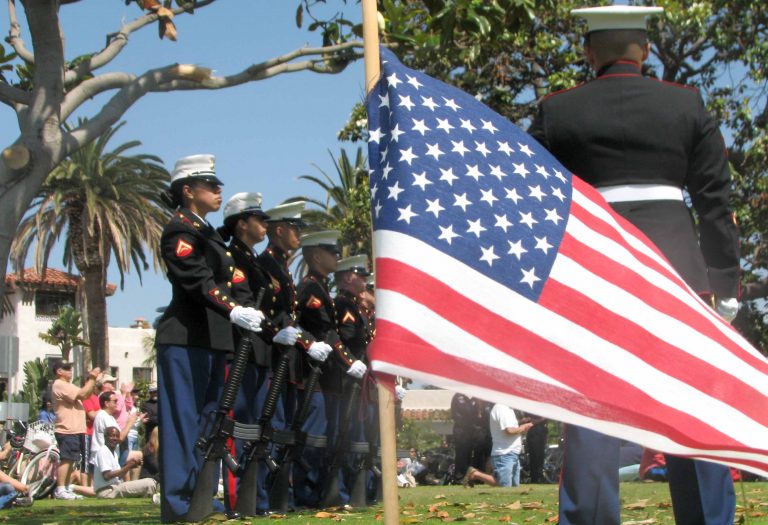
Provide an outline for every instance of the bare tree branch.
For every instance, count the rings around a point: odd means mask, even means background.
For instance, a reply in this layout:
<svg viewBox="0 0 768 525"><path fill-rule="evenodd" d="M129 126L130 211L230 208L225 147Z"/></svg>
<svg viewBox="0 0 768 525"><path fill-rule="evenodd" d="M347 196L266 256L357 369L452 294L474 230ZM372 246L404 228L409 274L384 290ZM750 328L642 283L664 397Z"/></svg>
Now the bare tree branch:
<svg viewBox="0 0 768 525"><path fill-rule="evenodd" d="M8 0L8 8L10 25L8 42L13 48L19 57L28 64L34 64L34 54L27 49L21 36L21 27L18 22L16 9L15 0Z"/></svg>
<svg viewBox="0 0 768 525"><path fill-rule="evenodd" d="M150 13L137 18L132 22L122 27L118 32L108 35L108 39L107 44L104 49L90 57L90 59L79 63L73 68L66 71L65 76L65 83L69 84L80 80L98 69L111 62L114 58L118 56L123 49L128 43L130 34L159 19L158 14ZM202 8L215 2L217 0L200 0L194 4L193 9ZM175 16L189 11L178 7L172 10Z"/></svg>
<svg viewBox="0 0 768 525"><path fill-rule="evenodd" d="M127 73L114 72L116 73L108 73L85 81L81 83L67 94L61 107L61 117L62 121L66 120L78 107L88 99L106 91L122 88L135 79L135 75Z"/></svg>
<svg viewBox="0 0 768 525"><path fill-rule="evenodd" d="M62 121L73 112L86 100L98 94L115 89L121 89L93 120L105 117L105 124L93 124L92 128L102 130L117 122L122 114L140 97L149 92L166 92L180 90L210 90L226 88L287 73L307 70L319 73L333 74L339 72L346 66L346 62L334 63L332 58L319 58L291 63L287 62L297 57L317 55L333 57L334 53L362 47L362 42L354 41L324 48L300 48L284 55L250 66L239 73L223 77L210 77L210 70L198 67L173 65L149 71L139 77L125 73L110 73L85 81L66 95L61 112ZM72 137L77 145L83 136L90 136L90 126L87 130L81 128L72 132ZM353 55L350 59L358 59L360 55Z"/></svg>
<svg viewBox="0 0 768 525"><path fill-rule="evenodd" d="M147 93L156 90L159 85L173 80L179 76L178 67L174 65L148 71L121 88L102 108L95 116L91 118L82 126L63 135L63 158L70 155L85 144L95 139L109 127L117 122L132 104Z"/></svg>
<svg viewBox="0 0 768 525"><path fill-rule="evenodd" d="M13 107L17 104L22 104L26 105L29 104L31 98L30 93L19 89L5 83L0 83L0 102Z"/></svg>

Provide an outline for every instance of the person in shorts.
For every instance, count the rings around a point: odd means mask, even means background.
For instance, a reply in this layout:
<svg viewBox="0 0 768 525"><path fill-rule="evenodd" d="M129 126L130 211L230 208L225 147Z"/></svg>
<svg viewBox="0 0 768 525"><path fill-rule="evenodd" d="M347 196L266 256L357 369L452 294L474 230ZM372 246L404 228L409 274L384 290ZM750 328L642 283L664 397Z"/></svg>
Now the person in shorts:
<svg viewBox="0 0 768 525"><path fill-rule="evenodd" d="M56 378L52 386L54 409L56 416L55 435L58 445L60 456L60 462L57 474L57 484L53 498L69 500L82 498L72 491L71 480L74 465L82 461L84 445L84 438L86 431L86 418L82 400L89 397L95 386L96 380L100 373L100 369L96 368L87 373L87 379L81 388L72 383L73 372L71 362L59 361L54 365L54 371Z"/></svg>

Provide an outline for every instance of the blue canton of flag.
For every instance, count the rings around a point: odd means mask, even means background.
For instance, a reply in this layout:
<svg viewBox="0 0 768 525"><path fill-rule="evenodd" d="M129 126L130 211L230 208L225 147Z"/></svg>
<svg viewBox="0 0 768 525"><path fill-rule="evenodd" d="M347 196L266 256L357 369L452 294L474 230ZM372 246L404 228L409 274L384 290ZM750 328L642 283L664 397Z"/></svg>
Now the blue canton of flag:
<svg viewBox="0 0 768 525"><path fill-rule="evenodd" d="M571 197L569 172L550 158L538 161L543 148L511 123L465 93L420 73L405 68L390 51L382 49L382 82L369 94L369 158L374 228L402 232L426 242L489 277L534 300L540 292L555 258L557 247L563 235Z"/></svg>

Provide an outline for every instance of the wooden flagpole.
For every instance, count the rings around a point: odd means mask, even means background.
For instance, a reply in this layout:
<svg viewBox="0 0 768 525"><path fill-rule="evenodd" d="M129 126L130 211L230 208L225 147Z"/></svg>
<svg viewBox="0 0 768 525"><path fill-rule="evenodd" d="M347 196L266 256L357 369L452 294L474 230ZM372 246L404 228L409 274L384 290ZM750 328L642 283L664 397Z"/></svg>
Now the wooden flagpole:
<svg viewBox="0 0 768 525"><path fill-rule="evenodd" d="M378 385L381 461L383 496L384 525L397 525L399 521L399 510L396 477L396 454L395 403L393 392L380 384ZM366 95L370 92L376 84L380 75L380 62L377 9L376 0L362 0L365 77ZM371 254L373 263L375 264L375 254Z"/></svg>

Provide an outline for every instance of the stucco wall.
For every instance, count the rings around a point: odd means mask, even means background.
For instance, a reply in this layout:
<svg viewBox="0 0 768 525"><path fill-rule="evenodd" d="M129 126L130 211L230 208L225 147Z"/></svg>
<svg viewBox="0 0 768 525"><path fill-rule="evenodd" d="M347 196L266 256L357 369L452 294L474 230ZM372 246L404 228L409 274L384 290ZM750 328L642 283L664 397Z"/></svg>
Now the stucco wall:
<svg viewBox="0 0 768 525"><path fill-rule="evenodd" d="M36 318L34 300L27 303L22 301L21 292L10 294L9 298L14 308L14 314L3 317L0 321L0 334L19 337L19 368L17 374L11 378L11 388L15 393L23 387L24 375L22 369L24 362L48 356L60 356L59 348L48 344L38 337L39 333L48 331L53 319ZM148 336L154 338L154 329L109 327L110 353L110 365L118 368L117 373L119 383L133 381L133 367L144 367L143 362L147 357L143 347L143 339ZM153 367L152 380L157 379ZM77 354L70 358L77 363Z"/></svg>

